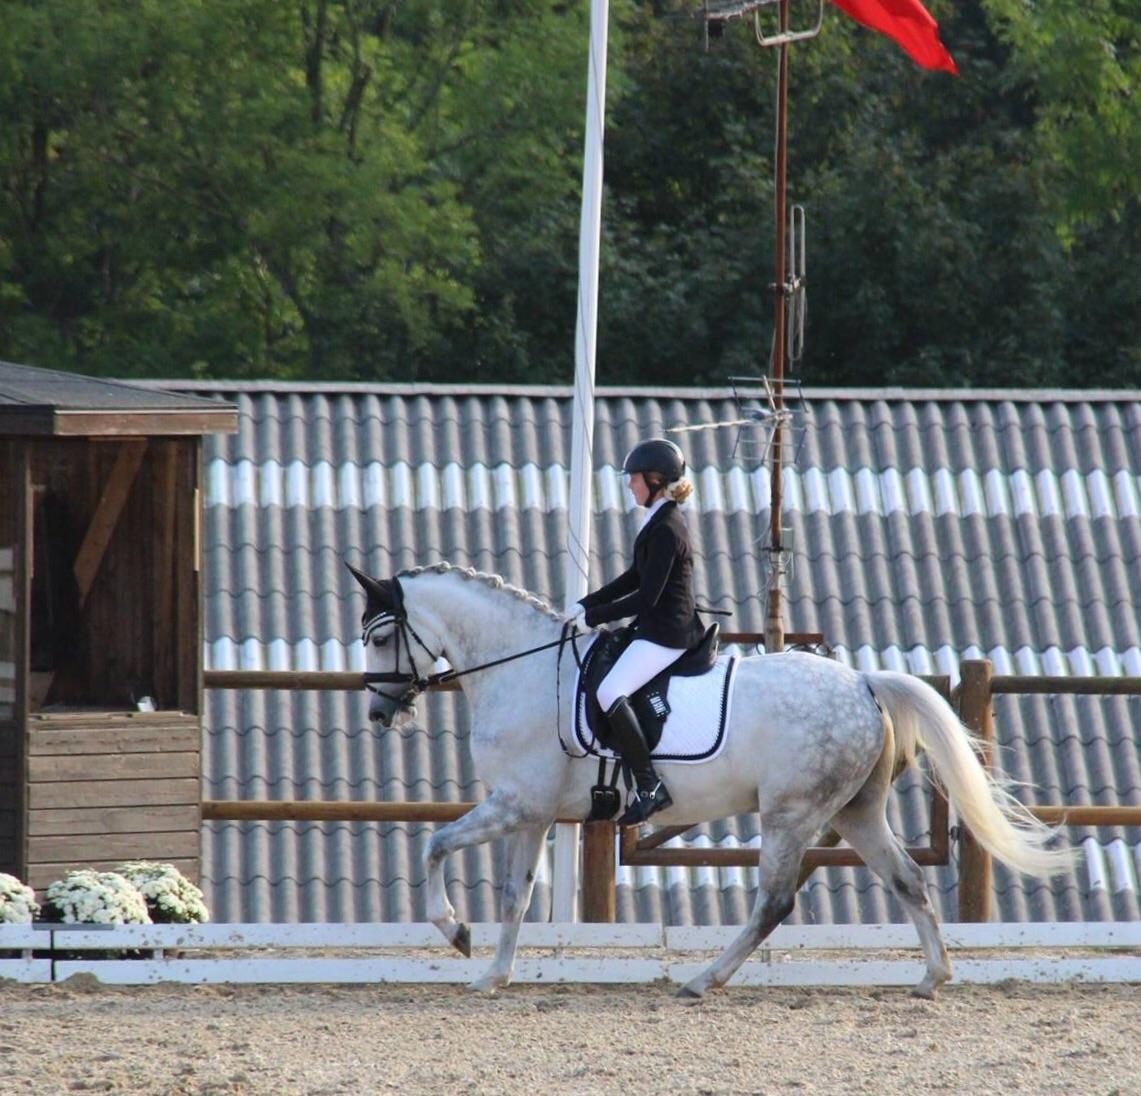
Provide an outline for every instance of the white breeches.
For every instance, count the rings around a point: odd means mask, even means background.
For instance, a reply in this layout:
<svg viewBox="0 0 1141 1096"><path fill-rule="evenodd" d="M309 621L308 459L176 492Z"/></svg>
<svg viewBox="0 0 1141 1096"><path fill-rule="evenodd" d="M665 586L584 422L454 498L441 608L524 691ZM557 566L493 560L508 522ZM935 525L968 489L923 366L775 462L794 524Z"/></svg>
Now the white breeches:
<svg viewBox="0 0 1141 1096"><path fill-rule="evenodd" d="M622 654L598 687L597 698L603 711L607 713L619 698L629 696L687 652L685 648L676 649L664 647L644 639L635 639Z"/></svg>

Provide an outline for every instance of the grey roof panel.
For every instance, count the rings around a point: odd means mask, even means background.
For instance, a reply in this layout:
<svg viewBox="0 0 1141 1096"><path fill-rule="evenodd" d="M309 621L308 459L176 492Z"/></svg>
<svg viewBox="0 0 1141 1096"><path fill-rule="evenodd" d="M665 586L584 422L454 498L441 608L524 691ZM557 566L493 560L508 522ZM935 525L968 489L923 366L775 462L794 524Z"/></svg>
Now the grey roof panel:
<svg viewBox="0 0 1141 1096"><path fill-rule="evenodd" d="M236 409L223 399L176 393L149 386L44 369L0 361L0 431L6 435L32 437L55 436L200 435L213 431L232 431L236 425Z"/></svg>
<svg viewBox="0 0 1141 1096"><path fill-rule="evenodd" d="M909 393L891 392L810 395L810 427L785 487L794 558L787 599L789 629L822 632L841 658L856 665L956 673L959 658L990 654L999 672L1141 673L1135 591L1141 567L1141 416L1134 396L1111 394ZM206 578L207 648L212 663L343 668L355 665L361 599L342 560L382 575L442 557L493 572L562 604L570 391L277 386L218 386L242 410L239 434L207 440ZM377 733L367 726L363 695L210 693L203 793L210 797L476 799L486 794L471 769L466 709L454 693L422 699L421 730ZM410 825L209 823L203 830L206 885L219 919L421 919L424 915L422 853L431 827ZM1140 698L998 697L994 709L1003 759L1013 780L1033 783L1036 801L1141 802L1137 741ZM702 601L736 610L726 628L763 629L767 478L756 464L763 447L724 427L680 434L698 490L689 515L700 560L696 581ZM620 493L615 470L638 437L680 424L725 422L739 413L727 392L603 394L597 405L592 583L624 569L638 517ZM1005 918L1138 917L1136 874L1141 838L1137 829L1071 831L1086 860L1075 872L1044 885L996 870L998 914ZM619 869L619 915L625 919L736 923L744 918L756 884L756 870ZM903 913L863 868L818 871L799 896L795 920L900 919ZM462 917L493 920L503 849L496 845L460 856L448 865L449 892ZM891 819L908 841L928 840L928 795L916 777L904 776L892 800ZM690 844L756 841L756 818L746 816L696 828L684 839ZM927 871L939 916L956 916L956 867ZM543 862L530 917L545 918L550 906L549 864Z"/></svg>
<svg viewBox="0 0 1141 1096"><path fill-rule="evenodd" d="M218 400L104 378L99 378L0 361L0 406L11 409L47 406L61 410L142 411L220 411Z"/></svg>

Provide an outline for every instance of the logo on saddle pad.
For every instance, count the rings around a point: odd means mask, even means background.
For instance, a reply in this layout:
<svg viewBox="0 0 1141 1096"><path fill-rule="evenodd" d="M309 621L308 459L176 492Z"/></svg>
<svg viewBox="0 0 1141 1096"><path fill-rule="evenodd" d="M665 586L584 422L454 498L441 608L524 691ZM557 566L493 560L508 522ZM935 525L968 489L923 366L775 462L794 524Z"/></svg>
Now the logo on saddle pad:
<svg viewBox="0 0 1141 1096"><path fill-rule="evenodd" d="M655 761L698 762L710 760L722 750L731 707L733 681L738 660L735 656L717 656L718 625L711 626L700 644L637 691L629 700L638 716ZM601 629L584 655L575 688L575 736L583 754L612 758L619 756L609 747L607 722L596 698L597 687L635 636L631 627L612 631Z"/></svg>

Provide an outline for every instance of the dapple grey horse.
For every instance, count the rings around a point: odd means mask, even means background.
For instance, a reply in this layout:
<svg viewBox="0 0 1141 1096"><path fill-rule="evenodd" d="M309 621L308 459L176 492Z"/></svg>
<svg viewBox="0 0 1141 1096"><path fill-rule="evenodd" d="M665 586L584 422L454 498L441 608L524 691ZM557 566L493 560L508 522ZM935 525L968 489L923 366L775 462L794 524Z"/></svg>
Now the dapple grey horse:
<svg viewBox="0 0 1141 1096"><path fill-rule="evenodd" d="M911 763L922 748L963 823L994 856L1023 873L1049 876L1071 863L1071 851L1046 848L1053 833L1036 821L978 761L972 737L939 694L916 678L893 672L859 672L817 655L791 652L743 658L737 668L731 718L722 752L705 764L661 765L675 805L654 818L660 825L693 824L746 812L760 812L763 840L758 856L759 886L749 921L724 953L680 992L695 997L724 984L753 950L791 912L803 853L825 824L845 838L905 909L917 928L928 969L913 993L931 998L952 971L921 871L888 827L885 805L897 763ZM491 991L510 982L521 920L528 906L544 837L555 818L586 817L598 768L594 759L567 756L555 728L570 726L574 663L557 673L563 618L545 602L494 576L442 563L379 580L352 569L368 597L363 619L371 719L389 727L413 719L415 697L432 682L432 664L441 656L459 673L470 710L471 748L476 771L492 793L465 816L436 830L426 852L428 917L455 947L470 956L470 935L446 896L442 862L452 852L501 837L508 839L508 875L502 891L501 933L494 960L475 988ZM526 658L509 657L534 648Z"/></svg>

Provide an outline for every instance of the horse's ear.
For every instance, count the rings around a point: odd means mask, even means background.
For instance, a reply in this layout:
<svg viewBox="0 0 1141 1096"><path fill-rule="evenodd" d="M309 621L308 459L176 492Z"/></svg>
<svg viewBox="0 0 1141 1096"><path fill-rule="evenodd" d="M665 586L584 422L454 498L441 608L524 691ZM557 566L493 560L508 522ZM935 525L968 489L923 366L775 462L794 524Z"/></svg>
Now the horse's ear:
<svg viewBox="0 0 1141 1096"><path fill-rule="evenodd" d="M380 581L365 574L346 562L346 566L367 594L370 600L384 604L389 600L385 585Z"/></svg>

